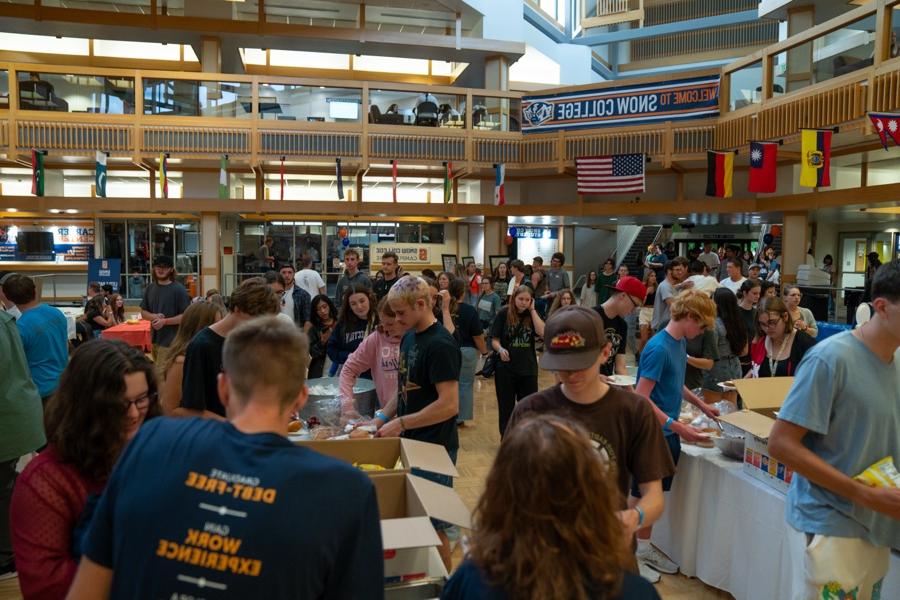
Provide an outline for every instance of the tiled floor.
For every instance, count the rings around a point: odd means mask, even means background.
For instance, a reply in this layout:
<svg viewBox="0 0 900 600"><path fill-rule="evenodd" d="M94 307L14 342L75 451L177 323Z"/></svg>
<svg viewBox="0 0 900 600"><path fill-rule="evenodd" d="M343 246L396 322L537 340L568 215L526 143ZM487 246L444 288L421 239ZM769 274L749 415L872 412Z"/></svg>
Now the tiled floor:
<svg viewBox="0 0 900 600"><path fill-rule="evenodd" d="M460 440L461 446L458 463L459 477L455 483L455 487L468 506L474 508L480 493L484 479L490 469L499 440L497 428L497 405L492 381L479 379L476 382L475 399L475 418L474 422L460 429ZM656 588L665 600L721 600L732 599L731 595L707 586L696 579L690 579L681 575L670 576L664 575L661 583ZM21 600L16 579L0 582L0 600ZM552 376L543 372L541 379L541 387L552 385ZM458 548L453 556L456 565L461 559L461 553Z"/></svg>

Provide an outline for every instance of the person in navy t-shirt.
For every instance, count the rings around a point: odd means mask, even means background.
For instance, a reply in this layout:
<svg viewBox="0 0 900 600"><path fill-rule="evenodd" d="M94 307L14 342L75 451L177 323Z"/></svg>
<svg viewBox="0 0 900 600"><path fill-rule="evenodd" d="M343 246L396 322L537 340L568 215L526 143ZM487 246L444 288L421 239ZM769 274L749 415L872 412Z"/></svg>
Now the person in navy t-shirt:
<svg viewBox="0 0 900 600"><path fill-rule="evenodd" d="M352 466L292 444L285 438L290 416L304 405L308 394L303 376L308 358L307 337L293 325L268 316L238 326L226 339L218 391L230 422L199 419L158 419L144 427L129 445L118 464L99 503L84 544L84 556L68 597L74 599L107 597L136 599L179 598L383 598L383 560L378 507L372 481Z"/></svg>

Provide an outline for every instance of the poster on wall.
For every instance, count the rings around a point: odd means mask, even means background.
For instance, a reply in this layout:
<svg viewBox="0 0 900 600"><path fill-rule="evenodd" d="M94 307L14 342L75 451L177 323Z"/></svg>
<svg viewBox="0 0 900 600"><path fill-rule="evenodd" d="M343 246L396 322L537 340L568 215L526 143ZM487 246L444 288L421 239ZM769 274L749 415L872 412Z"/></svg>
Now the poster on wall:
<svg viewBox="0 0 900 600"><path fill-rule="evenodd" d="M118 294L119 290L121 273L121 259L115 258L105 258L95 259L91 258L88 263L87 282L97 282L102 286L107 284L112 286L114 291Z"/></svg>
<svg viewBox="0 0 900 600"><path fill-rule="evenodd" d="M408 243L379 243L370 245L370 254L373 261L380 262L382 255L388 252L393 252L397 254L400 265L420 265L431 264L431 249L428 245Z"/></svg>
<svg viewBox="0 0 900 600"><path fill-rule="evenodd" d="M95 235L93 223L73 223L60 226L21 226L9 223L0 223L0 262L22 261L67 263L72 262L87 262L93 257Z"/></svg>
<svg viewBox="0 0 900 600"><path fill-rule="evenodd" d="M522 133L531 133L612 126L633 125L713 117L719 115L719 74L654 83L632 84L581 90L562 93L527 96L522 98Z"/></svg>

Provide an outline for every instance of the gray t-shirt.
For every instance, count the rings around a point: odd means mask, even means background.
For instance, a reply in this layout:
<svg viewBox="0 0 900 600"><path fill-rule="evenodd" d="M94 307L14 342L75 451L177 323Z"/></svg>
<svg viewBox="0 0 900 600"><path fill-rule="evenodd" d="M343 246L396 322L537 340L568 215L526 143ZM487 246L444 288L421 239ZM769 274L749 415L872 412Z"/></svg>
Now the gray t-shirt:
<svg viewBox="0 0 900 600"><path fill-rule="evenodd" d="M167 319L181 314L187 309L191 302L188 292L181 283L175 281L164 286L157 283L151 283L145 290L140 307L144 310L157 314L163 314ZM159 330L152 330L152 342L160 346L168 347L174 339L179 325L168 325Z"/></svg>
<svg viewBox="0 0 900 600"><path fill-rule="evenodd" d="M658 330L661 328L660 324L664 321L668 321L670 317L670 310L669 305L664 301L676 295L674 287L667 278L658 285L654 303L654 311L651 325L654 330Z"/></svg>
<svg viewBox="0 0 900 600"><path fill-rule="evenodd" d="M849 477L853 477L887 456L894 456L895 465L900 453L900 351L896 352L890 364L885 364L850 332L842 332L811 348L798 366L792 387L779 413L779 418L809 430L802 443L817 456ZM811 482L796 473L787 501L787 522L798 531L831 536L863 539L876 546L900 548L900 521L862 507Z"/></svg>
<svg viewBox="0 0 900 600"><path fill-rule="evenodd" d="M558 269L549 269L546 273L548 290L551 292L557 292L560 290L570 287L568 275L562 268Z"/></svg>
<svg viewBox="0 0 900 600"><path fill-rule="evenodd" d="M335 305L340 311L343 294L353 285L364 285L371 289L372 289L372 283L369 277L361 271L357 271L355 275L351 277L345 272L338 281L335 291Z"/></svg>

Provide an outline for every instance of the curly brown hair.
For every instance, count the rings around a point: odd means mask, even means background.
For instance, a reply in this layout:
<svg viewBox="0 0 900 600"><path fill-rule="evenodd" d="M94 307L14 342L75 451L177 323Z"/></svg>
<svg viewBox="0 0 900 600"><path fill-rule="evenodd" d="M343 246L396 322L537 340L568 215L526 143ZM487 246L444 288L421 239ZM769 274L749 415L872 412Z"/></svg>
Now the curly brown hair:
<svg viewBox="0 0 900 600"><path fill-rule="evenodd" d="M162 414L157 397L157 383L152 364L140 351L121 342L108 340L94 340L78 346L60 379L59 387L47 404L44 419L48 443L53 445L64 462L71 464L83 475L96 481L106 481L126 442L124 433L127 408L123 402L126 390L125 375L141 372L145 375L151 400L144 421Z"/></svg>
<svg viewBox="0 0 900 600"><path fill-rule="evenodd" d="M623 568L629 562L626 538L616 512L622 501L601 456L593 447L587 433L580 425L557 416L541 415L522 420L504 437L475 512L475 526L469 558L486 574L491 584L501 587L509 598L536 600L607 598L614 596L621 584Z"/></svg>

